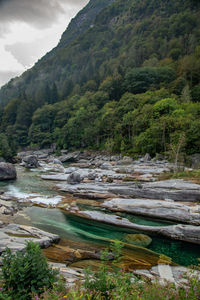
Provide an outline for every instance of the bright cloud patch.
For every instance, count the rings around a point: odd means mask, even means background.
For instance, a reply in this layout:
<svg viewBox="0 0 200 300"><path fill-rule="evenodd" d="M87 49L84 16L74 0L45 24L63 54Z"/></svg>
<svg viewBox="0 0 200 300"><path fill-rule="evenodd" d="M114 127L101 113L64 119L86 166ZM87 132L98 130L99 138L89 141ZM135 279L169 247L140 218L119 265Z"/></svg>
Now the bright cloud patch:
<svg viewBox="0 0 200 300"><path fill-rule="evenodd" d="M30 1L24 0L0 0L0 86L4 84L14 76L18 75L25 71L28 68L32 67L36 61L58 44L61 35L66 28L72 17L74 17L81 8L87 4L88 0L34 0Z"/></svg>

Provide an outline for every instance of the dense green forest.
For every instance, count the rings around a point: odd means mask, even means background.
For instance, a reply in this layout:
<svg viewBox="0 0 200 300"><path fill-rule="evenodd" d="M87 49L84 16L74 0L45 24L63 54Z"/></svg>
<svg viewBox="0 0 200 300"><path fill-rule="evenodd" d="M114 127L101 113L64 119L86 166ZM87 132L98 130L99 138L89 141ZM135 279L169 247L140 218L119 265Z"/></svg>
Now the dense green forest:
<svg viewBox="0 0 200 300"><path fill-rule="evenodd" d="M177 146L188 155L200 152L200 2L196 0L129 0L103 1L91 0L89 4L72 22L64 34L58 46L44 57L31 69L27 71L20 77L12 80L0 90L0 101L1 105L0 120L1 125L0 154L9 159L17 149L24 148L29 145L33 147L49 147L53 142L57 144L58 149L72 149L79 148L106 149L110 151L133 154L138 153L143 154L147 152L153 155L159 153L176 152Z"/></svg>

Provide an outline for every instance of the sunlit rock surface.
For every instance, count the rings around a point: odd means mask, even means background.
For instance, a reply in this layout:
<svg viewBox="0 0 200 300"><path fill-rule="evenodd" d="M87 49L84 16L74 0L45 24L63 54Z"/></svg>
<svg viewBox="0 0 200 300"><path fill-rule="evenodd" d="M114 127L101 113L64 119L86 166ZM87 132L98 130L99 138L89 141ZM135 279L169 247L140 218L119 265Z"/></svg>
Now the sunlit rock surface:
<svg viewBox="0 0 200 300"><path fill-rule="evenodd" d="M39 244L40 246L44 248L48 247L53 243L55 243L59 241L59 236L41 230L34 227L27 226L14 224L9 224L4 227L0 228L0 253L2 253L6 248L10 248L13 251L21 251L25 249L26 245L26 241L30 240L34 242Z"/></svg>
<svg viewBox="0 0 200 300"><path fill-rule="evenodd" d="M200 225L200 205L193 205L191 206L171 201L166 201L146 199L132 199L116 198L105 202L101 205L104 207L114 211L121 211L150 217L163 219L179 222L187 223L195 225Z"/></svg>
<svg viewBox="0 0 200 300"><path fill-rule="evenodd" d="M15 166L11 165L13 164L2 162L0 162L0 181L8 180L12 180L17 178L17 173L15 167Z"/></svg>

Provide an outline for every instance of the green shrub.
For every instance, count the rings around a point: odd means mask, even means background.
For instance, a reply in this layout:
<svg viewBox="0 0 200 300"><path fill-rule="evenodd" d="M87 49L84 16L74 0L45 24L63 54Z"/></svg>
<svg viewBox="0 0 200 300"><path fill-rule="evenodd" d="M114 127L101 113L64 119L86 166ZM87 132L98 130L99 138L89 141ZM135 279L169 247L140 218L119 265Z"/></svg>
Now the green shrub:
<svg viewBox="0 0 200 300"><path fill-rule="evenodd" d="M127 276L121 274L118 278L116 273L107 274L107 276L112 277L112 280L115 286L104 294L100 291L98 291L95 286L94 289L85 288L81 287L80 285L76 286L69 290L65 290L61 293L54 290L45 292L41 298L33 298L33 300L65 300L63 299L72 300L103 300L107 299L112 300L175 300L195 300L200 299L200 281L197 274L194 270L188 274L185 278L188 284L184 285L177 286L172 283L168 283L162 284L155 280L152 282L149 280L142 277L141 280L135 280L131 283L127 282L123 279ZM95 283L95 276L94 281Z"/></svg>
<svg viewBox="0 0 200 300"><path fill-rule="evenodd" d="M152 281L142 276L136 277L131 274L127 273L121 269L121 250L122 246L120 242L116 242L110 246L111 250L112 251L106 250L102 252L100 268L95 272L88 269L85 272L85 283L78 282L72 289L60 289L54 288L51 290L46 290L40 297L36 296L32 300L94 300L161 300L193 300L200 299L200 283L199 274L200 268L188 271L188 274L185 274L184 279L188 282L181 285L176 285L166 281L165 284L161 283L156 279ZM110 262L111 258L113 262Z"/></svg>
<svg viewBox="0 0 200 300"><path fill-rule="evenodd" d="M131 278L129 273L124 273L120 267L121 253L122 244L117 241L113 244L111 244L111 252L113 256L113 260L110 266L108 262L110 258L110 255L108 250L103 251L101 257L101 264L99 269L97 272L93 272L88 268L85 272L85 278L84 287L88 292L88 294L94 293L96 295L91 299L95 299L98 297L102 297L102 299L109 299L112 292L117 289L121 288L121 293L130 291L131 282Z"/></svg>
<svg viewBox="0 0 200 300"><path fill-rule="evenodd" d="M0 291L0 299L24 300L31 299L31 293L35 293L39 294L43 293L46 288L52 288L54 283L57 281L57 271L52 270L48 265L47 261L40 248L39 245L32 242L28 242L25 249L25 252L16 252L16 254L13 254L10 249L7 249L3 255L3 265L2 270L3 284L2 291Z"/></svg>

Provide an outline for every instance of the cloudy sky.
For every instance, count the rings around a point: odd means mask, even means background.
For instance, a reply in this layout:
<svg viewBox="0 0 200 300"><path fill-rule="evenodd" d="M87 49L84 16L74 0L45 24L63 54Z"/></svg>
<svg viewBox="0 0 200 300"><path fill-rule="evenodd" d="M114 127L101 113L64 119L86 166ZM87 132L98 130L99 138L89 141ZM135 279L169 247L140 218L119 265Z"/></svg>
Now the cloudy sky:
<svg viewBox="0 0 200 300"><path fill-rule="evenodd" d="M84 7L90 0L0 0L0 87L13 77L20 74L30 67L47 52L57 45L62 33L66 28L72 17L74 17L80 9Z"/></svg>

